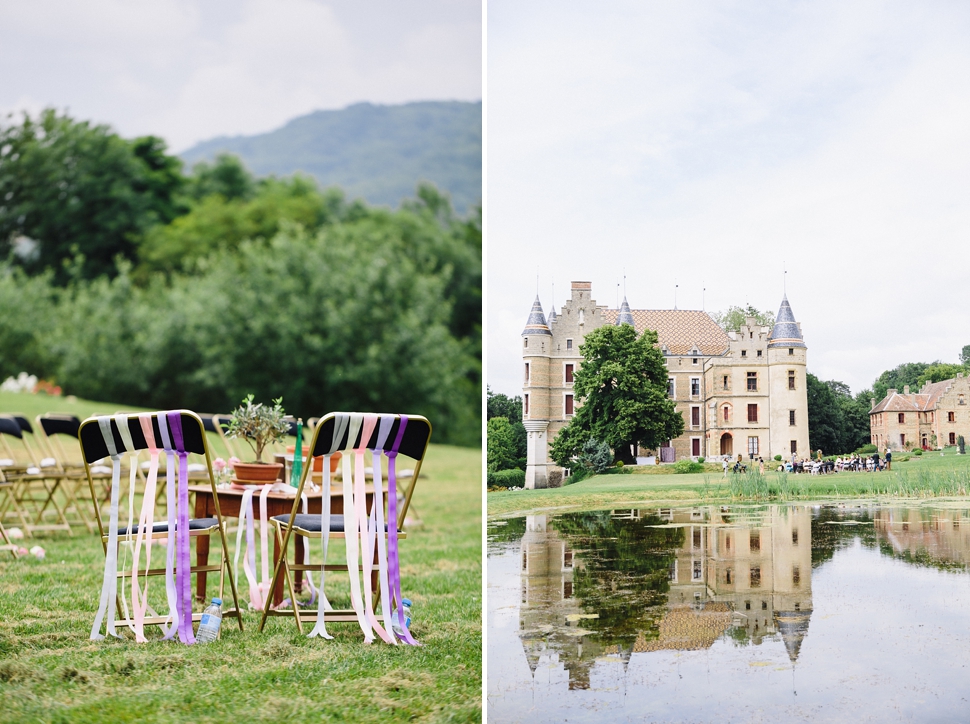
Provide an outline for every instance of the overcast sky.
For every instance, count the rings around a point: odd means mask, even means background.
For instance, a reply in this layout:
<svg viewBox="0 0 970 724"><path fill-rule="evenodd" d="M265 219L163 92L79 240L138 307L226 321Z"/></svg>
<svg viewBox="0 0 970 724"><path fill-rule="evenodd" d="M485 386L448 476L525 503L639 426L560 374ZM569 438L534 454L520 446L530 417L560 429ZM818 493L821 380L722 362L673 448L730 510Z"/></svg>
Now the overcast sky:
<svg viewBox="0 0 970 724"><path fill-rule="evenodd" d="M419 100L478 100L482 97L481 4L478 0L269 0L153 0L147 3L124 0L0 2L0 112L26 109L33 113L44 107L68 108L73 116L110 124L125 137L150 134L163 136L174 151L182 151L199 141L220 135L251 134L275 129L292 118L319 109L338 109L359 101L390 104Z"/></svg>
<svg viewBox="0 0 970 724"><path fill-rule="evenodd" d="M521 394L521 333L536 291L536 272L544 310L563 305L571 280L592 280L595 300L613 307L625 267L628 301L635 308L670 308L679 283L678 307L699 309L716 310L747 303L777 311L787 265L787 295L806 338L811 373L848 383L854 392L867 387L881 371L909 361L955 361L970 339L970 4L959 2L775 2L771 3L559 2L492 0L488 3L487 178L487 379L495 391Z"/></svg>

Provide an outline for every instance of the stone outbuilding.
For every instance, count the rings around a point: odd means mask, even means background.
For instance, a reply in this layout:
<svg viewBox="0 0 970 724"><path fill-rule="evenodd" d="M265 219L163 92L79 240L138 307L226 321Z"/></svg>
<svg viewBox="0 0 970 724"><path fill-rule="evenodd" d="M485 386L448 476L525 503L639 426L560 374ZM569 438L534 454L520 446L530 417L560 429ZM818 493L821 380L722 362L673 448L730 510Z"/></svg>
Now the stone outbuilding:
<svg viewBox="0 0 970 724"><path fill-rule="evenodd" d="M916 448L935 449L956 445L960 435L966 440L970 439L970 406L966 403L970 396L970 380L960 372L955 378L934 383L925 383L916 394L910 392L909 386L905 386L902 394L896 389L889 389L885 398L877 404L873 398L870 413L871 442L881 450L888 448L897 451Z"/></svg>

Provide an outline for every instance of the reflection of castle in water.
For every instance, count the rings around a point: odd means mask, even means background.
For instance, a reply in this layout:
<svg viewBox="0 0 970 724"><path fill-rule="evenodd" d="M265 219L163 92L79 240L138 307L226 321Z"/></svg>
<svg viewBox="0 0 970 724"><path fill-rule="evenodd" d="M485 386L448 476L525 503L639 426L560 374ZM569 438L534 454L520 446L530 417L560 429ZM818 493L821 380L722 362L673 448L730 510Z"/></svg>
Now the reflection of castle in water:
<svg viewBox="0 0 970 724"><path fill-rule="evenodd" d="M883 552L912 563L948 569L964 569L970 565L970 510L950 508L946 509L893 507L878 509L873 515L876 537Z"/></svg>
<svg viewBox="0 0 970 724"><path fill-rule="evenodd" d="M718 509L617 511L595 514L599 526L584 526L603 533L603 515L609 516L613 538L612 559L590 543L598 538L583 536L584 522L571 528L558 519L553 524L544 516L529 516L522 544L522 604L520 610L520 638L533 673L539 665L569 669L569 688L588 688L590 669L598 659L626 664L633 653L667 650L693 650L707 648L728 631L736 641L760 644L765 636L780 635L794 664L808 629L811 613L811 510L803 506L773 506L743 520ZM662 566L658 575L631 562L626 554L638 555L631 531L664 533L667 537L652 540L656 547L638 553ZM633 626L615 626L600 617L616 619L615 601L627 605ZM581 601L573 587L584 586L585 598Z"/></svg>

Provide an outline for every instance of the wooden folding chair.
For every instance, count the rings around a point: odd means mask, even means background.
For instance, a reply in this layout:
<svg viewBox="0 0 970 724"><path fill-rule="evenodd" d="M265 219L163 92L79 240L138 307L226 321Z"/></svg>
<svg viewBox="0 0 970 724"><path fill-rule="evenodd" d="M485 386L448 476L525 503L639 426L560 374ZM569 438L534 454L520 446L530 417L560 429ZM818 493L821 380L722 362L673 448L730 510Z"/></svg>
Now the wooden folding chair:
<svg viewBox="0 0 970 724"><path fill-rule="evenodd" d="M268 616L293 616L299 631L303 632L303 621L316 622L312 634L328 637L325 622L359 622L369 642L372 629L391 643L397 642L389 628L391 604L401 602L399 562L397 556L397 541L406 538L403 525L431 434L431 424L422 416L351 413L331 413L320 419L311 438L310 457L323 456L324 484L321 514L297 514L301 496L309 477L311 465L304 466L291 513L272 518L281 554L276 564L270 590L274 590L281 575L285 577L292 609L274 609L268 596L258 630L263 630ZM313 570L321 574L318 611L300 611L291 573ZM324 591L326 571L347 571L350 577L352 609L330 609ZM288 543L293 534L308 539L321 539L325 559L317 564L287 561ZM342 514L330 514L330 456L342 450ZM407 489L403 504L398 507L395 493L397 462L399 454L414 460L413 480ZM331 538L344 539L348 551L346 564L333 564L326 560L328 543ZM372 504L366 509L364 453L370 450L374 471ZM384 493L382 459L388 456L388 492ZM382 598L384 627L380 625L373 607ZM361 573L363 577L363 596L359 589ZM407 643L414 643L408 634Z"/></svg>
<svg viewBox="0 0 970 724"><path fill-rule="evenodd" d="M13 543L2 523L0 520L0 551L9 551L15 560L18 556L19 546Z"/></svg>
<svg viewBox="0 0 970 724"><path fill-rule="evenodd" d="M243 452L238 448L238 444L229 438L226 433L229 427L230 414L217 414L212 416L211 420L214 431L226 449L230 457L235 457L243 460L244 455L239 454Z"/></svg>
<svg viewBox="0 0 970 724"><path fill-rule="evenodd" d="M227 576L233 604L222 616L237 618L240 631L243 626L215 479L212 473L211 457L201 418L191 411L179 410L166 413L119 414L112 417L89 418L80 424L79 436L83 459L98 528L106 557L106 569L99 614L91 638L99 638L101 616L107 613L109 634L118 625L131 627L138 640L143 640L143 626L150 625L164 626L172 619L173 605L182 614L178 634L183 641L192 642L191 622L201 620L202 613L191 613L191 573L220 572L219 596L223 595ZM152 457L167 457L166 475L155 477L156 468L148 473L149 486L178 478L178 490L169 491L168 500L173 503L178 492L178 506L171 505L165 521L155 522L151 511L156 495L149 489L144 496L142 511L136 524L122 525L119 521L121 491L120 458L127 454L133 456L146 449ZM214 502L215 518L191 519L188 507L188 455L195 453L204 459ZM170 608L167 616L154 614L139 593L138 576L165 576ZM192 566L189 560L190 540L219 533L223 559L219 565ZM102 515L101 500L90 472L91 463L109 456L112 461L111 511L107 525ZM150 550L152 541L168 538L166 567L141 570L137 558L143 541ZM116 597L118 580L124 585L132 579L132 612L123 609ZM134 541L133 570L118 570L118 553L126 543L130 546ZM175 580L179 586L178 599L173 603L170 584ZM129 489L137 477L129 472ZM140 615L136 596L140 599L143 607ZM175 634L174 625L167 637ZM182 562L172 559L182 555ZM114 607L120 618L114 618ZM150 429L151 439L145 434Z"/></svg>
<svg viewBox="0 0 970 724"><path fill-rule="evenodd" d="M12 484L13 496L8 496L6 503L11 505L14 498L19 504L18 518L30 508L24 532L28 536L37 531L65 530L71 535L72 529L65 515L63 506L56 496L66 475L59 467L53 458L46 458L37 453L43 444L39 443L27 418L19 414L0 414L0 441L13 464L4 468L4 478ZM45 521L49 507L56 521L50 524ZM4 506L0 520L5 516L9 508Z"/></svg>

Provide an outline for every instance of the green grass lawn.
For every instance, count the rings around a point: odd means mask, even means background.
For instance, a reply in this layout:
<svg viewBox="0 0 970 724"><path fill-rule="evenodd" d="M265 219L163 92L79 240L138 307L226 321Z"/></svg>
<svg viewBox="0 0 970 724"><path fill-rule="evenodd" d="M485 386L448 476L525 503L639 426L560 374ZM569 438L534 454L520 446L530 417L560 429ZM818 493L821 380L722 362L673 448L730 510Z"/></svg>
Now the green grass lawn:
<svg viewBox="0 0 970 724"><path fill-rule="evenodd" d="M943 453L931 452L902 463L896 454L892 471L876 473L843 473L818 476L806 475L781 475L768 471L763 478L756 474L723 476L721 472L692 474L615 474L595 476L581 482L556 489L489 492L487 503L489 517L506 517L540 511L578 510L663 503L686 504L699 501L777 500L837 497L883 497L966 496L970 491L970 455L959 456L955 448L947 448Z"/></svg>
<svg viewBox="0 0 970 724"><path fill-rule="evenodd" d="M246 614L242 634L232 618L224 622L222 639L208 645L188 646L161 641L158 627L149 629L149 644L135 644L133 639L90 641L88 637L98 603L104 558L98 538L79 531L73 538L63 534L24 541L27 547L39 542L47 551L46 559L0 557L0 722L107 722L122 721L197 722L306 721L480 721L482 683L481 450L431 445L413 501L422 523L400 544L404 593L414 601L413 631L423 647L365 645L357 624L328 624L335 641L300 637L291 619L271 618L264 633L257 633L258 613ZM0 396L0 409L34 415L42 411L72 412L82 418L93 412L114 412L123 406L6 394ZM163 609L164 583L157 576L151 582L151 602ZM218 576L209 576L209 596L216 595ZM340 597L340 585L328 580L328 592ZM209 561L219 553L215 544Z"/></svg>

